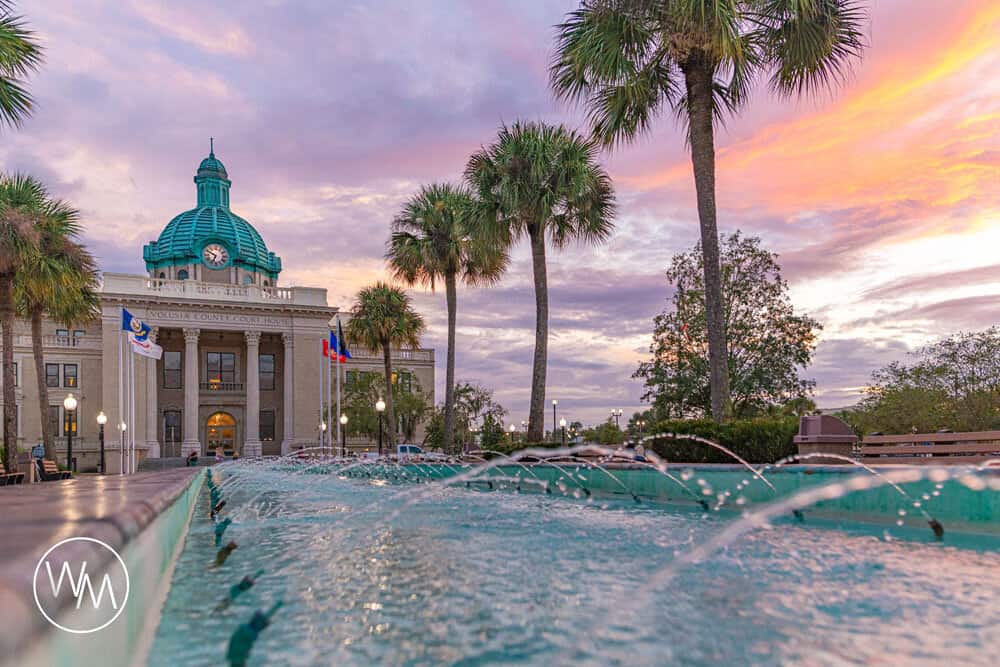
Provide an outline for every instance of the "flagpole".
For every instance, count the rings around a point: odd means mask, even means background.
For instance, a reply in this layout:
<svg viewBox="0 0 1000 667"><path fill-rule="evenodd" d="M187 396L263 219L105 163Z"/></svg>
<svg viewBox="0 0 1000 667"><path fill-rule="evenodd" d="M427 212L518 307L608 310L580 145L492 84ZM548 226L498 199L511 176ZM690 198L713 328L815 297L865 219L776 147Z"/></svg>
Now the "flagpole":
<svg viewBox="0 0 1000 667"><path fill-rule="evenodd" d="M333 364L334 350L329 345L326 368L326 376L328 387L326 399L327 401L327 414L330 421L336 423L336 435L338 441L339 439L339 415L332 415L332 382L330 376L332 362ZM331 424L328 428L330 435L328 441L332 454L334 439L334 431ZM327 335L328 341L330 337L330 333L328 330Z"/></svg>
<svg viewBox="0 0 1000 667"><path fill-rule="evenodd" d="M341 402L341 394L340 373L341 357L340 352L343 342L341 339L341 328L339 316L337 316L337 343L335 372L336 374L336 397L337 413L336 417L337 427L337 443L342 443L346 441L346 434L341 434L342 425L340 419L342 413Z"/></svg>
<svg viewBox="0 0 1000 667"><path fill-rule="evenodd" d="M135 419L134 370L134 353L130 343L127 353L128 383L128 404L129 422L131 426L128 430L128 436L127 441L128 445L127 460L128 471L131 475L134 471L134 459Z"/></svg>
<svg viewBox="0 0 1000 667"><path fill-rule="evenodd" d="M324 431L321 426L323 422L323 395L324 389L323 374L321 370L319 377L319 390L318 394L319 398L319 420L317 424L317 428L319 432L319 445L322 449L324 441ZM322 369L322 362L321 367Z"/></svg>
<svg viewBox="0 0 1000 667"><path fill-rule="evenodd" d="M121 425L125 424L124 403L124 345L122 324L124 320L124 307L122 307L122 313L119 320L119 354L118 377L118 419L119 441L120 469L120 474L124 475L124 454L125 432Z"/></svg>

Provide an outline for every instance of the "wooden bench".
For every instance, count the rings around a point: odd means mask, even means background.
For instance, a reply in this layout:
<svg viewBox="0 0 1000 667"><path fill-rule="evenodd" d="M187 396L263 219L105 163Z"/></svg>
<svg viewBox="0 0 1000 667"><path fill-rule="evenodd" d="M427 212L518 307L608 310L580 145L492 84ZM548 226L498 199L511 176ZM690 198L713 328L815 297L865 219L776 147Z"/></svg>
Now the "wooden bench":
<svg viewBox="0 0 1000 667"><path fill-rule="evenodd" d="M39 459L39 477L41 481L51 481L68 479L72 479L72 473L68 471L60 471L57 465L54 461L46 459Z"/></svg>
<svg viewBox="0 0 1000 667"><path fill-rule="evenodd" d="M882 435L866 436L861 443L861 459L864 463L875 464L957 465L966 464L976 464L995 458L1000 458L1000 431L982 431L981 432L935 433L897 435Z"/></svg>
<svg viewBox="0 0 1000 667"><path fill-rule="evenodd" d="M24 472L18 472L10 473L6 472L5 468L2 462L0 462L0 486L17 484L21 484L24 480L25 474Z"/></svg>

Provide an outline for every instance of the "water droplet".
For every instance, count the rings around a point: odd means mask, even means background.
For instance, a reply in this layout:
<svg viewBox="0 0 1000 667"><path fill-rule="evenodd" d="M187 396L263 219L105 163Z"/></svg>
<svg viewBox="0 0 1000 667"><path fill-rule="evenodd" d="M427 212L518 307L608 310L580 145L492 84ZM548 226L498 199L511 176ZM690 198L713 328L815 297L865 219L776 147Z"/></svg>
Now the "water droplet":
<svg viewBox="0 0 1000 667"><path fill-rule="evenodd" d="M931 496L929 494L925 493L922 495L922 499L926 501L927 500L929 500Z"/></svg>
<svg viewBox="0 0 1000 667"><path fill-rule="evenodd" d="M896 525L898 526L902 526L904 525L904 521L901 519L900 519L896 521Z"/></svg>
<svg viewBox="0 0 1000 667"><path fill-rule="evenodd" d="M698 485L703 487L706 485L706 481L704 479L700 478L696 481Z"/></svg>
<svg viewBox="0 0 1000 667"><path fill-rule="evenodd" d="M913 503L913 507L918 508L922 507L921 506L921 502L919 501L914 501Z"/></svg>
<svg viewBox="0 0 1000 667"><path fill-rule="evenodd" d="M906 516L907 512L905 511L907 510L901 509L898 511L898 515L901 517L902 517Z"/></svg>
<svg viewBox="0 0 1000 667"><path fill-rule="evenodd" d="M710 488L704 488L702 491L703 495L708 496L712 495L712 489Z"/></svg>
<svg viewBox="0 0 1000 667"><path fill-rule="evenodd" d="M739 495L735 501L736 504L741 506L745 504L748 500L744 497Z"/></svg>
<svg viewBox="0 0 1000 667"><path fill-rule="evenodd" d="M943 489L943 484L937 483L939 484L935 484L935 489L939 490Z"/></svg>
<svg viewBox="0 0 1000 667"><path fill-rule="evenodd" d="M940 491L935 490L935 491L932 492L932 495L936 497L940 496Z"/></svg>
<svg viewBox="0 0 1000 667"><path fill-rule="evenodd" d="M684 469L681 474L681 478L686 481L691 479L694 475L693 471L689 469Z"/></svg>

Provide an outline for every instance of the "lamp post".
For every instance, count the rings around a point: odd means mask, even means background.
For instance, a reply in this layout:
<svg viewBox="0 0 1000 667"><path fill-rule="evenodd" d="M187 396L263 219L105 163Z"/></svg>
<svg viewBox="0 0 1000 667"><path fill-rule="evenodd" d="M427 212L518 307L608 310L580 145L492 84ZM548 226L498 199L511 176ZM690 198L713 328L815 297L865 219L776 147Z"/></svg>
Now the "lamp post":
<svg viewBox="0 0 1000 667"><path fill-rule="evenodd" d="M378 450L380 458L383 454L383 415L386 405L381 396L377 401L375 405L379 420L379 437Z"/></svg>
<svg viewBox="0 0 1000 667"><path fill-rule="evenodd" d="M564 448L566 445L566 429L567 423L565 417L559 420L559 425L561 429L562 439L562 444Z"/></svg>
<svg viewBox="0 0 1000 667"><path fill-rule="evenodd" d="M102 475L106 474L105 459L105 426L108 419L104 412L100 411L96 419L99 426L99 440L100 462L100 471Z"/></svg>
<svg viewBox="0 0 1000 667"><path fill-rule="evenodd" d="M123 419L118 425L120 433L120 474L125 475L125 444L127 424Z"/></svg>
<svg viewBox="0 0 1000 667"><path fill-rule="evenodd" d="M73 465L72 450L72 445L73 429L75 424L74 419L74 413L78 404L77 400L71 392L65 397L63 405L67 415L67 467L71 472L75 472Z"/></svg>
<svg viewBox="0 0 1000 667"><path fill-rule="evenodd" d="M348 421L348 417L346 414L342 414L339 419L341 426L341 437L342 441L341 443L342 447L341 456L346 458L346 428Z"/></svg>
<svg viewBox="0 0 1000 667"><path fill-rule="evenodd" d="M553 423L553 439L555 436L557 421L557 406L558 402L556 399L552 399Z"/></svg>
<svg viewBox="0 0 1000 667"><path fill-rule="evenodd" d="M509 431L511 443L513 446L514 442L514 438L516 430L516 426L512 423L509 427Z"/></svg>
<svg viewBox="0 0 1000 667"><path fill-rule="evenodd" d="M643 434L643 428L646 422L642 419L638 419L636 423L639 430L639 441L641 445Z"/></svg>
<svg viewBox="0 0 1000 667"><path fill-rule="evenodd" d="M320 442L321 455L323 453L324 447L325 437L325 433L328 427L326 422L322 418L319 424Z"/></svg>
<svg viewBox="0 0 1000 667"><path fill-rule="evenodd" d="M611 409L611 415L614 419L617 427L620 428L620 418L623 414L623 410L619 408L619 409Z"/></svg>

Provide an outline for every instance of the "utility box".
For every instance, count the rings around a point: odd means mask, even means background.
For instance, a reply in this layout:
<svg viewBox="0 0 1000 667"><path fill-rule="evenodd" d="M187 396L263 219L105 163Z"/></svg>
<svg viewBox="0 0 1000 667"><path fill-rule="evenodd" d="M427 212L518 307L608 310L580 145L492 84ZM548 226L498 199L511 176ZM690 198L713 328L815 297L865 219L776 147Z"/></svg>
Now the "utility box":
<svg viewBox="0 0 1000 667"><path fill-rule="evenodd" d="M799 434L794 437L794 442L797 446L799 455L812 454L833 454L849 458L854 458L858 439L849 425L841 419L831 415L809 415L800 418ZM847 461L833 457L817 457L803 460L802 463L847 464Z"/></svg>

